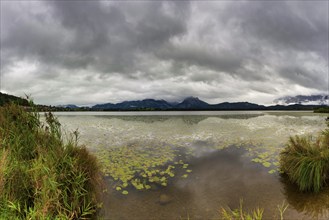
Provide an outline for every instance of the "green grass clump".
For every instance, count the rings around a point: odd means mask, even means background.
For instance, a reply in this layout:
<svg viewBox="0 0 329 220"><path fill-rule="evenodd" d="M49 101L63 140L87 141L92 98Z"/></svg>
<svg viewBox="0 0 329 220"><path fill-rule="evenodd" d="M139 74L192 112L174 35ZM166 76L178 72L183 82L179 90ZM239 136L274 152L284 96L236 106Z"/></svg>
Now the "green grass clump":
<svg viewBox="0 0 329 220"><path fill-rule="evenodd" d="M233 210L228 208L226 209L222 207L219 209L220 219L225 220L262 220L263 218L264 209L262 208L257 208L252 210L248 212L249 211L244 210L243 205L243 201L241 198L239 208ZM283 216L289 205L285 203L285 201L284 200L282 204L277 206L279 212L279 216L276 216L272 219L277 219L284 220Z"/></svg>
<svg viewBox="0 0 329 220"><path fill-rule="evenodd" d="M226 209L222 207L220 210L221 219L226 220L262 220L264 210L260 208L257 208L249 213L244 210L243 209L243 200L240 200L240 204L239 208L232 210L230 209Z"/></svg>
<svg viewBox="0 0 329 220"><path fill-rule="evenodd" d="M95 157L88 152L84 147L77 146L77 132L73 133L71 137L64 144L59 121L50 113L46 114L45 123L41 123L38 112L32 111L27 112L25 108L10 104L4 107L0 107L0 219L79 219L90 218L96 215L99 185L101 180L99 168Z"/></svg>
<svg viewBox="0 0 329 220"><path fill-rule="evenodd" d="M280 167L283 172L287 175L290 181L298 185L300 191L304 191L319 192L327 183L329 175L329 129L325 129L319 136L315 138L309 137L299 137L301 136L291 137L284 150L280 153Z"/></svg>

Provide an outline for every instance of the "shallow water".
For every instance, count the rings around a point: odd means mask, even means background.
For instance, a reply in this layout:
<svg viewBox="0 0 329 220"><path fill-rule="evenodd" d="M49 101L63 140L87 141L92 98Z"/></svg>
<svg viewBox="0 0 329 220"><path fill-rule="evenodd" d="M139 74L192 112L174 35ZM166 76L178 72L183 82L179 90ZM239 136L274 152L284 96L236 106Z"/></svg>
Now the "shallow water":
<svg viewBox="0 0 329 220"><path fill-rule="evenodd" d="M278 218L277 206L284 201L289 202L289 207L285 214L286 219L309 219L318 218L328 219L327 211L329 207L329 190L317 195L301 193L282 179L277 171L278 154L290 136L315 134L325 128L325 115L308 112L240 112L108 112L56 113L65 130L69 131L80 130L80 143L84 144L102 160L105 165L112 162L103 158L109 156L105 153L124 149L119 158L123 158L126 153L130 155L140 154L144 156L138 160L151 161L155 158L160 158L163 165L158 167L160 171L169 164L176 166L173 178L167 178L166 187L155 184L148 190L137 191L130 183L126 188L128 195L123 195L121 191L114 190L118 186L122 186L122 182L115 180L111 177L111 170L106 178L108 185L108 193L104 198L104 205L101 214L107 219L178 219L182 218L199 219L220 219L219 211L220 207L238 208L240 199L244 199L244 208L249 209L260 207L265 208L264 215L265 219ZM177 161L182 159L188 166L189 174ZM148 154L143 154L143 150L155 152ZM182 178L183 174L188 174L187 178Z"/></svg>

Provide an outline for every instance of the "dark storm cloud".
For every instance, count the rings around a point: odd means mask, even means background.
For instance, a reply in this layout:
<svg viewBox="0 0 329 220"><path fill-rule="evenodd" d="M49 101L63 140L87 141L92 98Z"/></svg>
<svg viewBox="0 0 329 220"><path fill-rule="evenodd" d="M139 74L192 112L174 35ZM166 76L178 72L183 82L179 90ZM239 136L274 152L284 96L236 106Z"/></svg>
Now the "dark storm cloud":
<svg viewBox="0 0 329 220"><path fill-rule="evenodd" d="M250 35L254 35L265 43L269 43L279 49L294 49L304 51L312 51L321 53L323 55L327 54L326 48L328 44L328 8L326 2L302 1L283 1L279 3L274 1L260 1L256 4L253 2L248 4L247 8L245 3L240 5L241 9L232 8L231 10L237 12L237 16L241 18L241 23L244 33Z"/></svg>
<svg viewBox="0 0 329 220"><path fill-rule="evenodd" d="M159 47L173 36L185 33L185 23L184 19L185 15L181 13L166 14L164 8L167 7L174 12L179 11L178 7L182 7L180 11L188 11L188 4L177 3L173 2L147 2L141 5L133 2L120 4L114 3L109 6L105 6L104 3L88 2L78 5L74 2L56 1L54 7L56 14L60 19L64 27L73 31L74 39L68 50L80 55L90 54L90 64L95 69L106 73L111 72L117 72L130 73L135 72L139 62L139 56L145 53L150 53L155 47ZM136 10L135 14L131 14Z"/></svg>
<svg viewBox="0 0 329 220"><path fill-rule="evenodd" d="M149 52L155 45L159 46L175 35L182 34L185 30L185 25L184 18L186 13L182 11L188 11L188 4L169 2L146 2L143 6L143 14L136 14L137 18L130 18L126 13L134 8L141 8L138 3L134 3L122 5L114 3L110 5L104 5L104 3L96 1L85 2L69 1L50 1L43 3L48 15L41 14L37 16L25 15L9 28L8 35L4 36L2 43L4 49L14 50L16 56L25 57L31 56L48 64L54 64L68 68L83 68L90 67L102 72L121 72L134 71L134 66L137 62L139 53ZM168 6L168 10L179 11L176 7L181 7L182 14L177 13L169 15L165 14L163 7ZM12 23L11 14L8 17L4 16L4 22ZM12 3L8 8L16 7ZM182 15L182 19L177 19Z"/></svg>
<svg viewBox="0 0 329 220"><path fill-rule="evenodd" d="M319 76L315 70L309 70L305 68L300 67L296 65L297 66L286 66L281 68L280 70L280 74L285 78L289 80L291 84L298 84L308 88L312 88L316 86L319 88L323 88L325 90L328 86L324 79L320 77Z"/></svg>
<svg viewBox="0 0 329 220"><path fill-rule="evenodd" d="M328 1L213 1L209 2L187 1L123 1L1 1L1 70L4 80L4 89L12 94L32 93L37 101L45 103L91 103L148 98L164 98L175 100L194 95L213 103L221 101L252 101L262 103L269 103L278 96L317 93L325 92L327 88L328 54ZM20 80L23 74L25 81Z"/></svg>
<svg viewBox="0 0 329 220"><path fill-rule="evenodd" d="M177 47L169 46L159 53L158 57L171 60L177 62L181 62L187 64L188 66L195 65L212 69L216 71L223 72L228 72L235 73L236 70L241 67L242 63L242 58L237 56L230 51L220 51L221 53L216 51L206 50L201 47L195 47L192 45L185 47Z"/></svg>

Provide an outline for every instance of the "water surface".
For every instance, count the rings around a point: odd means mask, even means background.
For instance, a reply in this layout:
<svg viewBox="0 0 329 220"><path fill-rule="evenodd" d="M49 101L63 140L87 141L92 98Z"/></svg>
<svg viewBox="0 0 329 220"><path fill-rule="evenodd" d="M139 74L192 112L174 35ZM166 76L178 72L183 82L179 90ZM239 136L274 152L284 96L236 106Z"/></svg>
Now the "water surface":
<svg viewBox="0 0 329 220"><path fill-rule="evenodd" d="M317 195L301 193L297 191L295 186L289 184L278 174L278 154L291 135L313 135L325 128L325 120L326 115L309 112L264 112L260 111L200 112L68 112L56 113L65 130L69 131L80 130L80 143L84 144L109 165L114 161L104 159L109 152L121 151L120 158L127 154L142 154L145 161L151 161L155 158L163 158L163 166L158 166L159 172L169 165L175 166L175 175L167 180L166 187L155 184L148 190L137 190L130 184L125 188L129 194L125 196L114 188L122 186L121 182L111 177L111 170L106 178L108 186L108 194L104 198L103 217L111 219L178 219L182 218L199 219L219 219L219 207L233 208L239 207L239 200L244 199L244 208L249 209L260 207L265 209L264 216L267 220L278 217L277 205L285 201L290 205L285 215L286 219L297 219L328 218L327 211L329 204L328 200L329 192L325 191ZM184 168L180 164L188 164L188 168ZM179 159L184 162L178 164ZM187 174L186 169L192 171Z"/></svg>

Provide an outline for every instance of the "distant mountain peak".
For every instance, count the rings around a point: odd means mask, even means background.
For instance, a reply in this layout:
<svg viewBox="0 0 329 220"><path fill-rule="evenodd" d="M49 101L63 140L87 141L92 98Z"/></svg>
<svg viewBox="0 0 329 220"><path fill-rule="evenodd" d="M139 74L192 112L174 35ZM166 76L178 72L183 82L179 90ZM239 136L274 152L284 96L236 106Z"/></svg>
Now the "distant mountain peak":
<svg viewBox="0 0 329 220"><path fill-rule="evenodd" d="M177 108L198 109L204 109L209 107L210 105L207 103L201 100L197 97L195 97L191 96L186 98L180 103L174 106Z"/></svg>
<svg viewBox="0 0 329 220"><path fill-rule="evenodd" d="M201 100L197 97L191 96L187 97L182 101L187 100Z"/></svg>
<svg viewBox="0 0 329 220"><path fill-rule="evenodd" d="M68 108L73 109L79 108L79 106L72 104L69 104L65 105L57 105L56 107Z"/></svg>

